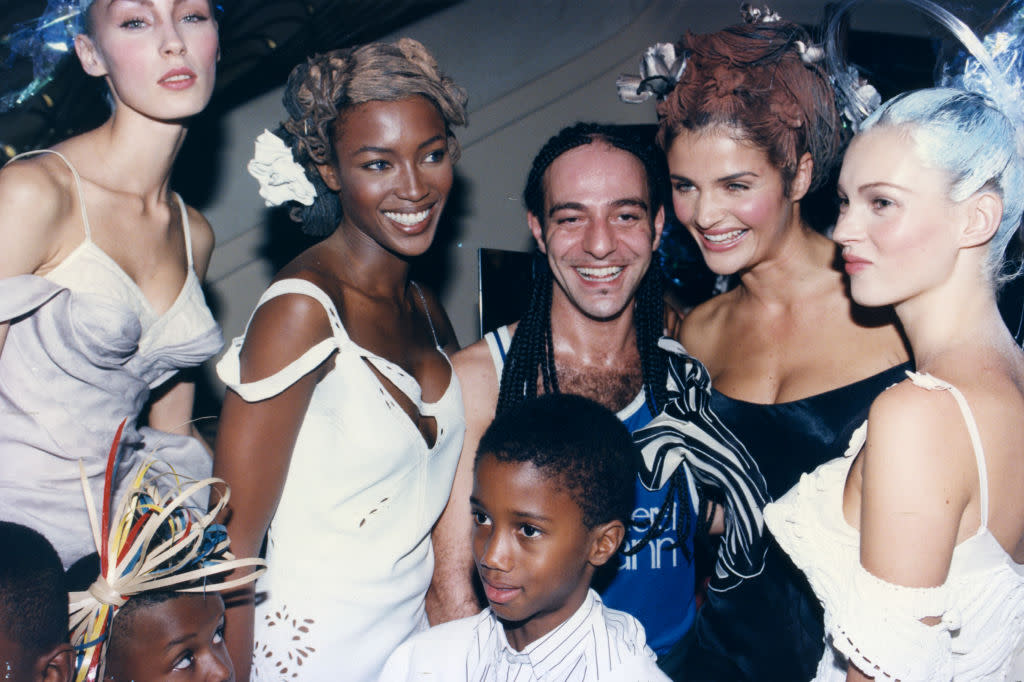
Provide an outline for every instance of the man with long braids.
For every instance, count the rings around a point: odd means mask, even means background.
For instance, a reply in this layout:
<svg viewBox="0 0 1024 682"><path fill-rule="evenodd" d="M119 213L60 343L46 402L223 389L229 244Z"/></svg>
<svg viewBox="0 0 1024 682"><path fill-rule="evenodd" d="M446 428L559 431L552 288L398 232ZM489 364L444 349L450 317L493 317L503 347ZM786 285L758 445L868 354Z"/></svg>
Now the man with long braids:
<svg viewBox="0 0 1024 682"><path fill-rule="evenodd" d="M488 333L485 338L456 354L453 362L463 388L467 434L452 496L434 535L437 564L427 606L435 623L474 614L481 608L472 586L473 567L470 549L472 463L480 436L496 415L539 393L573 393L586 396L613 410L632 432L648 423L664 406L671 388L665 356L657 345L665 323L661 271L652 262L664 225L663 171L655 149L614 126L580 122L551 137L534 159L524 192L528 223L538 248L529 307L519 322ZM607 605L638 617L647 631L648 643L661 656L685 635L694 619L692 541L695 520L686 471L683 467L657 490L649 490L636 478L636 502L623 554L593 583Z"/></svg>

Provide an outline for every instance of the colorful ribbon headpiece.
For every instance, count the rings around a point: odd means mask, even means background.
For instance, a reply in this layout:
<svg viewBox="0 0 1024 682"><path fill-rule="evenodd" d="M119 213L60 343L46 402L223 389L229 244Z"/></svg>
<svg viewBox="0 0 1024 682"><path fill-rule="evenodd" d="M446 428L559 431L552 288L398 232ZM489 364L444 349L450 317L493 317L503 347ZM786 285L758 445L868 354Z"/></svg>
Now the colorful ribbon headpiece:
<svg viewBox="0 0 1024 682"><path fill-rule="evenodd" d="M110 508L113 475L123 425L123 421L118 429L108 457L103 496L102 518L100 520L82 467L82 482L94 540L100 558L101 574L87 591L70 593L70 633L77 654L75 682L103 679L108 635L115 614L132 596L155 590L185 592L223 591L251 582L265 571L266 562L258 558L235 559L228 550L229 542L225 527L212 521L229 501L228 489L208 512L200 513L184 505L190 496L207 487L216 494L215 485L223 480L209 477L183 486L176 482L168 493L159 487L160 475L149 475L151 463L141 469L116 511ZM206 583L208 577L226 574L243 567L254 567L253 571L241 577L223 582Z"/></svg>

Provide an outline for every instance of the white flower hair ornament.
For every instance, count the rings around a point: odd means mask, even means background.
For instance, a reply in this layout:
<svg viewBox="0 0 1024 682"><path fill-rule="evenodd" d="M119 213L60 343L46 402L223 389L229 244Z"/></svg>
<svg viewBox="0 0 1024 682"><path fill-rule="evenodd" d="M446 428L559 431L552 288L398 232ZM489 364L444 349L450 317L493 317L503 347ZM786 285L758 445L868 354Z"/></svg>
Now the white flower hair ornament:
<svg viewBox="0 0 1024 682"><path fill-rule="evenodd" d="M677 56L673 43L656 43L646 49L641 63L639 76L621 74L616 81L619 96L622 101L629 103L643 103L653 95L662 100L675 87L686 68L686 53Z"/></svg>
<svg viewBox="0 0 1024 682"><path fill-rule="evenodd" d="M266 571L266 561L258 558L237 559L228 551L229 541L225 527L213 521L228 503L229 491L225 484L223 494L209 510L198 511L190 507L189 498L208 486L214 496L220 492L213 486L224 483L221 479L185 480L171 474L160 474L152 471L152 461L140 470L117 508L111 508L112 485L124 420L117 431L108 456L101 510L98 514L83 466L80 461L82 483L94 541L100 560L100 574L87 591L69 593L69 620L70 640L76 651L74 682L104 680L107 647L111 625L118 610L137 595L154 591L166 591L200 593L229 590L255 580ZM242 568L250 569L241 576L221 581L215 579Z"/></svg>
<svg viewBox="0 0 1024 682"><path fill-rule="evenodd" d="M312 206L316 197L316 189L306 176L305 169L295 161L291 150L281 138L266 130L255 139L255 154L246 167L248 171L259 183L259 195L264 198L266 206L279 206L289 201L295 201L306 206Z"/></svg>

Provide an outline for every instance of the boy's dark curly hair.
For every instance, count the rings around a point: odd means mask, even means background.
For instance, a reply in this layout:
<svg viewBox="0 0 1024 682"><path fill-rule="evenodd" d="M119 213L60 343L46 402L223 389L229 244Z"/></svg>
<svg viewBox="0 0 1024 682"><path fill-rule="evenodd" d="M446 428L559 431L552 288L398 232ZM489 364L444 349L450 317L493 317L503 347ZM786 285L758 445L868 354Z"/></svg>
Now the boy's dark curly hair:
<svg viewBox="0 0 1024 682"><path fill-rule="evenodd" d="M68 622L68 596L65 584L63 567L56 551L47 539L35 530L12 522L0 522L0 627L9 639L22 647L30 656L38 655L67 640Z"/></svg>
<svg viewBox="0 0 1024 682"><path fill-rule="evenodd" d="M493 456L499 461L531 464L562 484L582 510L584 524L589 528L617 519L628 526L634 503L634 458L638 456L628 430L611 411L584 397L568 394L547 394L520 402L497 416L480 440L475 462L486 456Z"/></svg>

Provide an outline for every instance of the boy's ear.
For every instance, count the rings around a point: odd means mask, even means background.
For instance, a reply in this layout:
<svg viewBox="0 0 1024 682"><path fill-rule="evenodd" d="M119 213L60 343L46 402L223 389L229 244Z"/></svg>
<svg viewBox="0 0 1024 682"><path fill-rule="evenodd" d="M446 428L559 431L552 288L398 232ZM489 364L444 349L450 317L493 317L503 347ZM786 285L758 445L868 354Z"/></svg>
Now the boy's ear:
<svg viewBox="0 0 1024 682"><path fill-rule="evenodd" d="M34 679L44 682L72 682L74 670L74 652L69 643L61 643L38 658L36 667L37 673Z"/></svg>
<svg viewBox="0 0 1024 682"><path fill-rule="evenodd" d="M590 553L588 559L589 563L596 567L602 566L614 556L623 540L625 533L625 529L623 523L617 519L597 526L592 529L592 541Z"/></svg>

